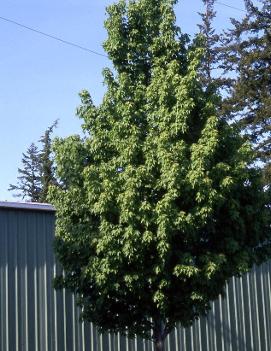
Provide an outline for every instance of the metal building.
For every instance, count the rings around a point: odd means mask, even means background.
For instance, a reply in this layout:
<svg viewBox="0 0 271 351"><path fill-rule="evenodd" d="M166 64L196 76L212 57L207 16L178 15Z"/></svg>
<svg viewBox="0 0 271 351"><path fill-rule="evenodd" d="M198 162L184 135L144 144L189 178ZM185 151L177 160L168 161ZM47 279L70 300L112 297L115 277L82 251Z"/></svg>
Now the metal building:
<svg viewBox="0 0 271 351"><path fill-rule="evenodd" d="M153 350L152 344L139 339L129 340L116 335L98 335L93 325L79 322L79 312L75 304L75 299L71 294L64 291L54 291L52 284L52 279L56 272L56 265L53 253L52 245L54 234L54 208L49 205L0 202L0 351L149 351ZM268 262L241 278L233 278L227 286L225 299L220 298L212 304L212 309L207 317L202 318L189 329L178 328L168 337L166 351L271 351L271 283L270 279L271 263Z"/></svg>

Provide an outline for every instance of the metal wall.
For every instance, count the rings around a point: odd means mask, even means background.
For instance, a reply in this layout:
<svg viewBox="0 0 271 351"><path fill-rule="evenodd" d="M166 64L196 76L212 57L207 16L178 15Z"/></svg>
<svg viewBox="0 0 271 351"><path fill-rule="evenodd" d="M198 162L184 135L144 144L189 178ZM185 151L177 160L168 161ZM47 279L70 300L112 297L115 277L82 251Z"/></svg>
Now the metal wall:
<svg viewBox="0 0 271 351"><path fill-rule="evenodd" d="M52 286L52 279L56 269L53 255L52 244L54 232L54 212L34 209L6 208L0 207L0 351L149 351L153 350L152 344L139 339L129 340L116 335L98 335L93 325L79 322L79 312L75 305L74 296L64 291L55 291ZM212 305L212 309L207 317L195 322L194 326L188 329L178 328L167 339L166 351L271 351L271 285L270 281L271 263L268 262L239 279L234 277L226 288L226 299L221 298Z"/></svg>

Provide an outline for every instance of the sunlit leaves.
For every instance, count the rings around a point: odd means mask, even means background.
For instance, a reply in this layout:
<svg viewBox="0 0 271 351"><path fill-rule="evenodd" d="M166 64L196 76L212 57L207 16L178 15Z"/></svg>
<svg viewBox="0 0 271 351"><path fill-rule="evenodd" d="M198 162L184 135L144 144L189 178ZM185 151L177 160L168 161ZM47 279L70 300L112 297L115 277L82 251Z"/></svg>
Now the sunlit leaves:
<svg viewBox="0 0 271 351"><path fill-rule="evenodd" d="M178 322L187 325L208 309L208 303L222 293L225 282L234 274L238 274L251 267L256 258L255 246L264 257L269 244L269 220L258 172L249 168L251 151L233 129L216 117L216 97L204 90L197 76L202 53L197 40L189 46L186 36L182 36L174 21L173 0L139 0L135 1L121 1L109 8L109 17L106 23L109 36L105 46L114 64L114 72L106 69L104 73L107 90L101 105L94 106L88 93L82 92L82 106L77 110L83 122L85 138L69 137L56 143L57 160L59 175L63 178L64 190L52 189L52 198L58 209L56 251L67 273L62 283L80 294L85 317L98 325L100 329L151 337L154 326L153 321L162 321L168 327L167 332Z"/></svg>

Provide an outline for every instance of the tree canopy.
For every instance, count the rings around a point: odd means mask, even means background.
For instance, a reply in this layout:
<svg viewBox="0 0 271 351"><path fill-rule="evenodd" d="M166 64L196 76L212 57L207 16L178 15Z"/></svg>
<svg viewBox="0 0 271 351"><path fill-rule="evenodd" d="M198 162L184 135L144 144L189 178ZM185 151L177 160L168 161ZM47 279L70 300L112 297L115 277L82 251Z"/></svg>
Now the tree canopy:
<svg viewBox="0 0 271 351"><path fill-rule="evenodd" d="M95 323L101 331L121 332L130 336L136 334L153 340L156 350L163 350L164 339L179 321L185 327L208 310L210 301L216 299L231 276L241 274L268 256L270 248L270 222L267 195L263 190L260 171L250 166L253 160L252 150L235 129L216 116L217 96L204 88L199 74L203 51L200 40L189 41L175 24L174 0L139 0L135 1L120 1L108 7L106 26L108 38L104 45L115 69L104 69L104 79L107 89L101 105L95 106L87 90L81 93L82 104L78 109L85 137L73 136L56 140L55 147L58 176L63 184L62 188L51 188L50 197L57 210L56 254L66 273L57 280L58 287L67 287L77 294L84 318Z"/></svg>

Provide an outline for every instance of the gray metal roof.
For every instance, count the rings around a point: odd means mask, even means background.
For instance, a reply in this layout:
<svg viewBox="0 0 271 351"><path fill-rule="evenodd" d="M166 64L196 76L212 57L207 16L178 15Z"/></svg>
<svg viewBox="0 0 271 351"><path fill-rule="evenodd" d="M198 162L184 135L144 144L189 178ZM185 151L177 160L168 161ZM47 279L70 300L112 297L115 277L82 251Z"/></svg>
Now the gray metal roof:
<svg viewBox="0 0 271 351"><path fill-rule="evenodd" d="M22 210L46 211L50 212L55 210L54 206L50 205L52 204L29 202L14 202L4 201L0 201L0 209L2 208L6 208Z"/></svg>

